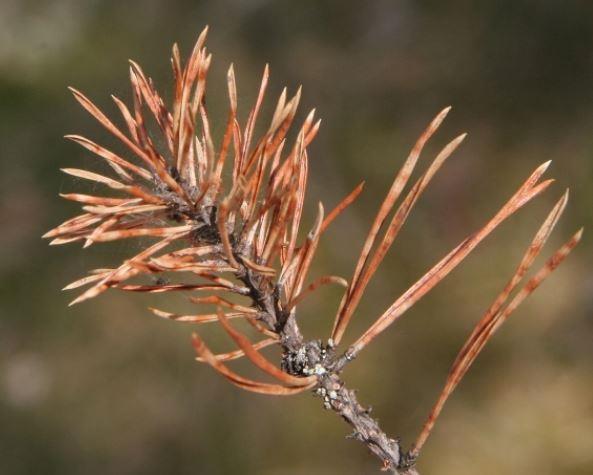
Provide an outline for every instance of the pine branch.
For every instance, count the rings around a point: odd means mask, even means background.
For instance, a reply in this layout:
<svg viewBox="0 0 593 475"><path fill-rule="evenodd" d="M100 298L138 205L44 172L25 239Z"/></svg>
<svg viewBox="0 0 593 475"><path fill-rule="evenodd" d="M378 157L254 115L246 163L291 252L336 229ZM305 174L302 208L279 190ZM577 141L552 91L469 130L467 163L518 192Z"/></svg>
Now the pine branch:
<svg viewBox="0 0 593 475"><path fill-rule="evenodd" d="M580 230L511 298L511 294L525 276L565 208L568 193L557 203L535 236L513 277L483 316L456 358L444 388L410 452L405 451L397 438L388 437L341 378L346 365L450 273L503 222L549 187L553 180L540 181L550 162L539 166L490 220L471 234L416 281L345 350L339 347L366 289L414 207L433 178L465 138L465 133L448 143L403 196L425 146L450 111L450 106L439 113L422 133L393 182L372 223L350 281L332 274L310 279L309 274L321 238L330 224L356 200L362 190L362 182L327 214L319 202L315 223L303 240L301 227L308 177L308 147L320 129L313 109L302 123L291 146L286 137L295 120L301 91L290 97L284 88L265 133L257 139L254 132L269 81L269 67L265 67L256 101L243 128L237 118L237 88L234 68L231 64L227 74L229 113L220 146L216 146L206 105L206 79L212 58L205 46L207 28L200 35L185 66L175 44L172 53L174 100L169 109L150 80L135 61L129 62L133 104L130 109L120 99L112 97L126 127L124 132L83 94L71 87L75 100L126 147L127 153L119 155L81 136L65 136L107 162L115 174L113 178L90 171L70 168L63 172L107 188L111 194L96 196L72 193L61 196L82 205L83 214L66 221L44 235L52 245L81 241L85 247L101 242L142 237L157 241L113 268L96 269L64 289L88 288L70 304L92 299L110 289L146 293L193 292L190 301L199 306L201 313L182 315L159 309L149 309L158 317L194 325L220 324L237 349L215 354L197 332L191 338L199 362L210 366L233 384L245 390L279 396L311 391L322 399L324 407L336 413L352 427L352 437L365 445L381 462L384 469L400 474L417 474L414 465L445 403L485 344L522 301L540 285L580 241ZM345 287L329 338L306 339L298 325L298 304L330 283ZM272 379L272 383L247 378L235 372L228 363L244 357ZM262 350L272 345L280 346L282 357L278 364L267 359ZM247 322L260 339L255 342L235 326L236 319ZM145 125L150 120L159 127L156 133ZM159 149L154 143L165 143L166 150Z"/></svg>

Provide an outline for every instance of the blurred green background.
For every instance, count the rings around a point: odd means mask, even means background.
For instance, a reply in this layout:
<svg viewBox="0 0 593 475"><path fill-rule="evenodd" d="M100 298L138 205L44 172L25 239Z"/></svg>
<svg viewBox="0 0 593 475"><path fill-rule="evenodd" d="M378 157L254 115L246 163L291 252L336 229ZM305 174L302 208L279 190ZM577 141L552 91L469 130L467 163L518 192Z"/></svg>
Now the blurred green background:
<svg viewBox="0 0 593 475"><path fill-rule="evenodd" d="M81 250L79 246L47 247L40 234L75 213L77 207L56 197L58 192L89 190L88 185L63 177L59 167L94 167L97 160L60 136L77 132L109 145L111 138L72 100L65 86L77 86L114 116L109 92L130 99L126 59L135 58L165 91L170 91L169 50L175 40L186 55L205 23L211 25L208 47L215 54L208 85L217 131L222 128L228 63L235 62L242 117L254 99L265 62L271 63L270 104L284 86L304 85L301 117L313 106L324 121L311 151L311 180L307 218L311 220L317 199L331 207L363 178L368 183L362 197L325 236L315 271L349 276L372 215L417 135L442 106L455 107L426 152L432 154L458 133L469 130L469 138L427 190L368 291L345 340L350 342L417 277L495 211L540 162L554 159L549 173L558 180L551 190L504 225L454 273L361 355L344 376L363 402L372 405L385 430L409 444L417 434L454 357L476 320L508 279L536 227L566 186L571 186L571 200L547 253L581 225L587 227L582 245L507 324L486 349L450 401L418 464L423 474L588 474L593 472L593 279L590 271L593 188L593 3L584 1L306 1L229 0L208 1L1 0L0 9L0 473L4 474L377 474L379 464L358 443L343 439L349 428L308 394L286 399L243 393L193 361L189 327L157 319L144 309L149 303L171 308L173 298L111 293L71 309L66 306L73 296L58 290L93 267L110 265L134 253L140 244L130 242ZM300 307L300 317L309 337L327 337L340 295L328 288ZM225 343L217 333L212 341L221 348Z"/></svg>

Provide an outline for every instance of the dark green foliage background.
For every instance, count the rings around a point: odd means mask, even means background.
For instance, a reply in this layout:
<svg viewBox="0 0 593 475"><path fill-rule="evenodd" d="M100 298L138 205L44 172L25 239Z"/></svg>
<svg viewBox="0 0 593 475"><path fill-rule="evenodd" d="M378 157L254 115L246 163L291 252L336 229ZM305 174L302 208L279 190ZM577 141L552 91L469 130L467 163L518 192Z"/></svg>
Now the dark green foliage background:
<svg viewBox="0 0 593 475"><path fill-rule="evenodd" d="M138 243L127 242L81 250L78 246L48 248L39 235L75 212L75 206L56 197L58 192L89 190L86 184L65 178L57 169L68 166L101 167L96 159L59 137L77 132L116 147L113 140L75 104L65 87L74 84L115 116L109 92L129 99L126 61L130 56L141 63L161 88L169 88L168 48L176 40L186 54L205 23L211 25L209 48L214 54L208 98L218 133L224 122L225 70L234 60L243 117L254 98L264 63L271 63L270 103L286 83L292 90L303 83L303 113L314 105L325 122L312 148L308 223L318 199L330 207L364 178L368 184L362 197L324 238L315 272L350 274L365 231L396 170L425 124L443 107L452 103L453 111L427 151L433 154L458 132L470 131L469 139L445 167L421 201L372 284L345 341L355 338L393 299L463 237L481 225L540 162L554 159L550 174L559 180L552 190L507 223L439 287L365 351L344 376L373 407L387 431L409 443L417 433L466 334L507 279L541 219L566 186L571 185L571 201L552 243L557 245L581 224L587 226L584 242L562 268L526 303L486 350L446 408L420 463L422 473L457 474L584 474L593 472L593 279L590 273L593 184L593 4L583 1L279 1L256 0L192 1L3 0L0 4L0 460L2 474L374 474L378 464L355 442L344 440L347 427L308 394L286 400L243 393L192 360L188 328L154 318L144 309L149 303L172 309L177 300L114 293L70 309L65 305L73 297L58 290L93 267L113 264L140 248ZM328 288L299 308L303 324L310 337L326 336L340 295ZM229 343L216 331L209 338L221 350Z"/></svg>

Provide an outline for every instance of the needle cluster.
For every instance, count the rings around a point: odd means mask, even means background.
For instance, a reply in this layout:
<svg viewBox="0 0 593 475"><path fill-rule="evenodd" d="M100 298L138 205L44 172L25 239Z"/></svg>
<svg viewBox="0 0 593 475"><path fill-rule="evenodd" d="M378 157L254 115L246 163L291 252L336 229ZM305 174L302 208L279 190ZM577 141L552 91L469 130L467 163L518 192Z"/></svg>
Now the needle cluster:
<svg viewBox="0 0 593 475"><path fill-rule="evenodd" d="M237 348L225 353L215 353L196 332L192 339L197 357L241 389L272 395L290 395L310 390L323 399L325 407L338 413L354 430L353 435L381 459L385 469L401 473L415 473L414 464L445 402L491 336L529 294L562 262L580 239L582 230L573 235L529 280L525 277L566 207L568 191L560 198L536 233L516 271L477 324L453 363L444 387L411 451L403 451L398 441L387 436L340 378L345 366L463 261L496 227L549 187L553 180L540 180L550 162L539 166L490 220L460 243L405 291L353 342L343 347L342 339L368 285L416 203L438 171L465 138L464 133L447 144L413 184L409 184L424 147L451 109L443 109L422 133L396 176L372 223L351 278L324 275L311 279L308 273L325 229L362 193L362 182L327 214L319 202L314 226L303 235L301 223L308 177L308 147L320 128L313 109L298 129L295 141L288 143L287 135L294 124L301 91L290 97L284 89L263 134L257 138L254 133L268 84L269 68L265 67L258 96L244 126L238 122L235 73L231 64L227 76L229 108L224 134L217 145L212 133L205 99L207 75L212 57L204 46L207 30L203 30L185 65L175 44L172 52L173 102L168 108L151 80L134 61L129 61L133 101L131 108L112 95L124 127L116 125L83 94L72 88L75 99L106 129L124 145L126 154L117 154L80 135L66 136L105 161L113 171L111 178L88 170L66 168L64 173L99 184L112 193L97 195L70 193L61 196L81 204L83 212L45 234L53 245L81 241L84 247L101 242L143 237L156 240L114 268L95 269L65 289L88 287L71 304L82 302L111 289L147 293L192 292L191 301L199 306L195 314L182 315L151 307L153 314L174 321L194 324L219 323ZM345 289L330 332L325 338L306 339L298 327L297 306L320 287L331 284ZM235 372L227 362L244 357L269 376L273 382L250 379ZM264 348L275 345L281 349L283 359L277 364L264 355ZM142 277L166 276L175 276L170 280L143 282ZM244 320L251 333L239 329L234 320Z"/></svg>

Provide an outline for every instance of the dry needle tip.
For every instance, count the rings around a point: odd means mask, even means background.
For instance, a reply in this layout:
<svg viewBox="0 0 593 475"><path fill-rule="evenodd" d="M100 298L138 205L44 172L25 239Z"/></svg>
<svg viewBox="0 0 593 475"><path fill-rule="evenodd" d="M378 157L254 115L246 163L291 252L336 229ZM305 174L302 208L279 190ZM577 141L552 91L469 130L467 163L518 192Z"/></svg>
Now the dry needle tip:
<svg viewBox="0 0 593 475"><path fill-rule="evenodd" d="M584 231L584 227L581 227L577 232L575 235L575 239L577 242L580 241L580 240L582 236Z"/></svg>

